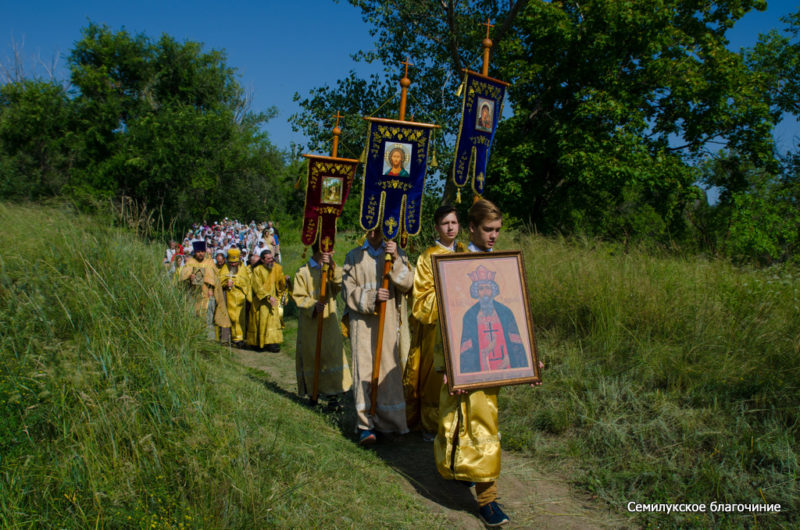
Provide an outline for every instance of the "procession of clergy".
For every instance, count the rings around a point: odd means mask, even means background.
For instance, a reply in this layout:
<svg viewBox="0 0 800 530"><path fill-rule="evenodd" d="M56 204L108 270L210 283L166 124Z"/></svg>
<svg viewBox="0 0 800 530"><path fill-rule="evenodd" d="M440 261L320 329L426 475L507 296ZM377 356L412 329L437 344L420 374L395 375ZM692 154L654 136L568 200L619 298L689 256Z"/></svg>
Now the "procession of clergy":
<svg viewBox="0 0 800 530"><path fill-rule="evenodd" d="M282 341L283 307L290 295L299 309L296 357L298 394L312 395L319 318L322 322L318 391L332 409L339 407L342 393L353 390L359 444L372 445L382 436L408 433L410 429L421 429L425 441L433 441L437 468L444 478L457 480L475 489L481 519L489 526L500 526L509 520L496 501L501 456L497 412L497 388L448 393L431 259L432 254L493 251L502 223L502 214L493 203L480 198L469 210L469 246L456 241L461 229L454 206L443 206L435 211L433 221L438 241L419 256L415 268L394 241L385 241L380 230L368 231L364 243L348 252L341 268L315 244L311 258L295 274L292 282L280 266L277 230L269 223L244 225L228 219L213 226L193 227L181 248L168 250L165 261L179 283L194 293L196 314L207 321L210 336L226 343L277 352ZM373 358L379 336L377 307L385 301L385 321L375 414L370 414ZM381 288L385 258L392 257L388 288ZM352 369L348 364L343 345L343 335L351 340ZM475 275L471 292L495 280ZM325 300L319 300L323 267L327 271ZM188 252L189 244L193 255L180 265L180 255ZM336 298L341 294L345 307L340 315Z"/></svg>

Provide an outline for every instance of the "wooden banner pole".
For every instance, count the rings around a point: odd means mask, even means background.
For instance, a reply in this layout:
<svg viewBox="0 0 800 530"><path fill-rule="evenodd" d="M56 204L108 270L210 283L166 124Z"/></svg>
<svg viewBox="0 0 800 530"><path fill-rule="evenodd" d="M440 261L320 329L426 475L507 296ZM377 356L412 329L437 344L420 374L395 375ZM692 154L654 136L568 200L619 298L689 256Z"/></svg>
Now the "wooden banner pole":
<svg viewBox="0 0 800 530"><path fill-rule="evenodd" d="M321 364L321 347L324 318L324 307L322 312L317 314L317 329L315 351L313 381L311 401L311 405L316 405L318 401L320 372ZM321 278L319 302L326 305L326 290L329 267L329 263L323 263L321 267ZM338 111L335 116L336 120L336 124L333 130L332 158L337 157L339 137L341 130L338 125L341 117ZM332 247L328 251L332 252Z"/></svg>
<svg viewBox="0 0 800 530"><path fill-rule="evenodd" d="M492 47L493 43L489 37L490 33L490 28L495 26L491 24L489 19L487 19L486 23L480 25L485 25L487 29L486 34L486 38L482 42L483 52L482 74L487 77L489 73L490 55L490 51Z"/></svg>
<svg viewBox="0 0 800 530"><path fill-rule="evenodd" d="M369 415L374 416L376 411L382 349L384 334L386 307L386 300L378 303L378 312L379 318L377 343L373 363L373 367L371 385L371 397ZM399 120L404 122L407 108L407 93L411 82L407 75L408 73L408 68L411 64L408 57L402 64L405 64L404 77L400 80L401 90L401 96L399 112ZM389 284L389 274L393 265L393 259L391 254L386 253L384 257L384 267L381 287L388 290Z"/></svg>
<svg viewBox="0 0 800 530"><path fill-rule="evenodd" d="M493 41L489 38L490 30L494 25L491 24L489 19L487 19L486 24L481 24L486 26L486 38L482 41L483 51L482 74L488 78L490 61L490 51L493 45ZM473 203L477 202L481 197L476 193L473 198Z"/></svg>
<svg viewBox="0 0 800 530"><path fill-rule="evenodd" d="M323 328L324 318L324 307L322 312L316 314L317 324L316 344L314 366L314 372L312 393L311 404L316 405L318 401L320 371L321 365L321 348ZM327 303L326 296L327 278L330 264L324 263L321 268L321 280L319 300L323 305Z"/></svg>

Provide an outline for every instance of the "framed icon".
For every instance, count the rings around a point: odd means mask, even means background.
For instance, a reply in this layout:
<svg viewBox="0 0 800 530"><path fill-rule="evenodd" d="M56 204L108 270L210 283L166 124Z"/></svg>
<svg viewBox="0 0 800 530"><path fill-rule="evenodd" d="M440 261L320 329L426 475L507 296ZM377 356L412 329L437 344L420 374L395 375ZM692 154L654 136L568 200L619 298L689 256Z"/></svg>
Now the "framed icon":
<svg viewBox="0 0 800 530"><path fill-rule="evenodd" d="M540 382L540 377L537 353L521 251L504 252L431 255L442 336L442 342L449 386L451 391Z"/></svg>

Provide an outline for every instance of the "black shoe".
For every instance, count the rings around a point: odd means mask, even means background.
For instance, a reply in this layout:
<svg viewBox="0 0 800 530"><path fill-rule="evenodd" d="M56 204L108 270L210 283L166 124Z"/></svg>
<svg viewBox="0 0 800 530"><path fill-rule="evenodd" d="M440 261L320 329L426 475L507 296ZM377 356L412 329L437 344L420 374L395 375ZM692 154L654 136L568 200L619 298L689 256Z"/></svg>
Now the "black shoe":
<svg viewBox="0 0 800 530"><path fill-rule="evenodd" d="M481 520L489 527L498 527L508 523L510 518L503 512L495 501L493 501L486 505L479 508L479 515Z"/></svg>

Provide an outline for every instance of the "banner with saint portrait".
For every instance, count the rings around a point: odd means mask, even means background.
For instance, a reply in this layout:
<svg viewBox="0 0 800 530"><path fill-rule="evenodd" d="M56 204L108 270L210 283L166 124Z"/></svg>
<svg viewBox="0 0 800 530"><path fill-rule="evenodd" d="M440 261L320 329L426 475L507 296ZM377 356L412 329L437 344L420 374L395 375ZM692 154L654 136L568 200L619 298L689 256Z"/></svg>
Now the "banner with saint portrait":
<svg viewBox="0 0 800 530"><path fill-rule="evenodd" d="M462 85L463 95L462 117L456 147L453 169L453 180L459 190L471 179L473 191L479 195L483 194L490 150L498 123L501 117L504 94L508 83L465 69L465 78Z"/></svg>
<svg viewBox="0 0 800 530"><path fill-rule="evenodd" d="M336 220L341 214L356 172L358 160L323 156L302 155L309 160L304 213L304 218L301 238L304 245L311 245L319 239L321 251L326 252L332 252L336 234Z"/></svg>
<svg viewBox="0 0 800 530"><path fill-rule="evenodd" d="M422 202L430 143L431 131L437 125L377 118L365 118L370 122L365 153L366 157L360 219L362 228L366 230L381 229L386 239L396 239L399 235L401 246L405 246L408 235L416 235L420 231Z"/></svg>

